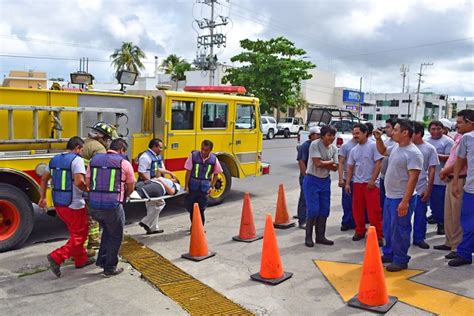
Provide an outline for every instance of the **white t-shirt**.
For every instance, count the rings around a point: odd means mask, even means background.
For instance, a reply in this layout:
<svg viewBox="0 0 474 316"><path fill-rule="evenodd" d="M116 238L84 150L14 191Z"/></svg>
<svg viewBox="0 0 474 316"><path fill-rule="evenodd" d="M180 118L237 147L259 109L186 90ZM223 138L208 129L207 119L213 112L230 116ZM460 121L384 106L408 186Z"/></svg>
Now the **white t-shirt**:
<svg viewBox="0 0 474 316"><path fill-rule="evenodd" d="M468 167L466 181L464 187L464 191L469 193L474 194L474 132L471 132L464 134L460 142L457 154L459 158L467 159L467 163Z"/></svg>
<svg viewBox="0 0 474 316"><path fill-rule="evenodd" d="M355 141L351 140L347 142L340 147L338 155L345 158L343 166L343 179L346 180L347 174L347 162L351 151L357 144Z"/></svg>
<svg viewBox="0 0 474 316"><path fill-rule="evenodd" d="M426 189L428 182L428 171L429 167L439 165L439 161L437 153L435 147L430 144L426 142L422 142L424 143L416 145L416 146L421 152L423 156L423 168L420 173L416 187L416 194L419 195L423 193Z"/></svg>
<svg viewBox="0 0 474 316"><path fill-rule="evenodd" d="M138 172L148 174L148 177L150 177L150 173L149 169L151 168L152 160L152 159L149 154L150 153L145 152L144 153L140 155L138 167ZM150 149L147 149L147 151L151 152L154 156L158 156ZM164 161L162 161L162 165L161 169L166 169L164 163Z"/></svg>
<svg viewBox="0 0 474 316"><path fill-rule="evenodd" d="M387 150L389 157L388 166L384 181L385 188L387 197L393 199L402 199L405 193L409 177L409 170L423 170L423 156L419 149L411 142L409 145L401 147L398 145L390 147Z"/></svg>
<svg viewBox="0 0 474 316"><path fill-rule="evenodd" d="M369 140L367 140L366 143L357 145L351 150L347 164L354 166L354 169L352 181L355 183L367 183L371 180L376 161L384 158L384 156L379 153L376 147L376 143Z"/></svg>
<svg viewBox="0 0 474 316"><path fill-rule="evenodd" d="M150 180L161 185L162 186L166 196L167 194L167 193L165 188L161 182L156 179L158 179L162 180L167 186L171 187L175 187L176 191L175 193L178 193L181 189L181 188L180 184L176 183L174 183L171 179L163 177L158 177L160 178L155 178Z"/></svg>
<svg viewBox="0 0 474 316"><path fill-rule="evenodd" d="M453 140L449 137L445 135L442 135L442 137L438 139L434 139L431 137L427 138L427 142L434 146L438 154L447 155L449 155L451 149L454 144L454 140ZM440 160L440 164L436 166L435 173L434 181L434 185L441 185L445 186L447 184L441 180L439 176L440 172L440 171L444 166L445 162L441 161Z"/></svg>
<svg viewBox="0 0 474 316"><path fill-rule="evenodd" d="M333 161L334 163L338 163L338 159L337 148L335 145L331 144L327 148L320 139L319 139L312 142L310 146L308 164L306 173L320 178L327 178L330 174L330 170L323 168L317 168L313 163L313 158L319 158L323 161Z"/></svg>

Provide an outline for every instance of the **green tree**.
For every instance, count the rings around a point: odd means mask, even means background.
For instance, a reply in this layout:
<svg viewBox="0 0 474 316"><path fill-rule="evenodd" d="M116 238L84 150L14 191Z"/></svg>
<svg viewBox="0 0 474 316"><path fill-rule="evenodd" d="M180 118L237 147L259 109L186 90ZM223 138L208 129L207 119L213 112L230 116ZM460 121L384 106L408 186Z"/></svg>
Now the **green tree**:
<svg viewBox="0 0 474 316"><path fill-rule="evenodd" d="M242 64L242 67L228 69L222 81L224 83L230 82L233 85L242 85L246 87L249 94L253 94L260 99L261 109L262 113L266 112L275 108L285 113L289 107L300 107L308 103L302 101L302 97L300 93L301 87L301 81L311 79L312 77L308 70L317 67L312 63L302 59L307 51L295 47L294 43L283 37L278 37L267 41L261 40L252 41L246 38L240 42L241 46L245 51L231 58L231 62L238 62Z"/></svg>
<svg viewBox="0 0 474 316"><path fill-rule="evenodd" d="M139 73L139 70L145 68L141 60L146 57L145 53L137 46L130 42L122 42L122 46L119 48L114 50L114 53L109 56L112 60L112 64L115 68L117 72L121 70L125 70Z"/></svg>
<svg viewBox="0 0 474 316"><path fill-rule="evenodd" d="M191 70L192 68L191 64L187 62L182 58L174 54L170 54L167 58L163 60L161 66L165 71L165 73L171 75L171 79L175 82L177 88L178 81L186 79L185 72Z"/></svg>

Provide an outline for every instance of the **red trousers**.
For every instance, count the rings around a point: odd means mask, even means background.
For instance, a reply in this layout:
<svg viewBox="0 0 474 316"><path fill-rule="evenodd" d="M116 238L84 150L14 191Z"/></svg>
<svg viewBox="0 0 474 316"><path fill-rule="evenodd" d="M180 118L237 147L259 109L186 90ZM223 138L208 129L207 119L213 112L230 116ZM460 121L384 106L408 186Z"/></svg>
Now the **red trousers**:
<svg viewBox="0 0 474 316"><path fill-rule="evenodd" d="M85 251L84 244L88 235L88 214L85 208L77 210L74 210L68 207L60 207L56 206L55 208L58 216L66 225L70 235L68 242L63 246L53 251L50 255L54 261L59 265L69 258L72 257L76 266L81 266L88 260L86 249Z"/></svg>
<svg viewBox="0 0 474 316"><path fill-rule="evenodd" d="M370 225L376 227L377 236L379 239L383 238L382 225L382 210L380 204L380 189L376 187L373 189L369 190L366 183L353 183L353 187L352 208L354 221L356 226L355 231L357 235L365 235L366 231L365 218L365 210L367 210L368 218Z"/></svg>

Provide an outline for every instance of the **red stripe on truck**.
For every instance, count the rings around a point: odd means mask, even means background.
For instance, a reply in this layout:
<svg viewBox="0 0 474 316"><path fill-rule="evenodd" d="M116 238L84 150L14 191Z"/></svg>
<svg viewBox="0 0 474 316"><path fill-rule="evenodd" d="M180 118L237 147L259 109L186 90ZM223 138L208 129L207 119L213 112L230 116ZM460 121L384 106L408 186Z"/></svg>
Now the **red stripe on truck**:
<svg viewBox="0 0 474 316"><path fill-rule="evenodd" d="M187 157L183 157L185 158L177 158L169 159L165 159L165 166L167 170L172 171L179 171L184 170L185 163L187 159Z"/></svg>

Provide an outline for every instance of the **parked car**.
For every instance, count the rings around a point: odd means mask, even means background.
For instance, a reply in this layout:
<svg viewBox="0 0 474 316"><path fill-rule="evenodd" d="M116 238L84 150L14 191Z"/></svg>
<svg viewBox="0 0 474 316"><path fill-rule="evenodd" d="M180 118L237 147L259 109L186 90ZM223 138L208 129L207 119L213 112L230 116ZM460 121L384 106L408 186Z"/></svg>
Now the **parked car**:
<svg viewBox="0 0 474 316"><path fill-rule="evenodd" d="M282 135L286 138L291 137L289 136L293 134L295 135L299 133L300 131L304 130L304 125L303 120L302 118L294 117L286 117L288 118L284 118L280 119L277 125L278 130L277 135Z"/></svg>
<svg viewBox="0 0 474 316"><path fill-rule="evenodd" d="M277 124L276 119L270 116L261 116L261 122L262 134L268 139L272 139L274 138L277 131Z"/></svg>
<svg viewBox="0 0 474 316"><path fill-rule="evenodd" d="M354 115L351 111L337 108L325 107L316 107L308 109L307 129L300 132L297 139L297 148L301 142L304 141L309 137L309 128L313 126L317 126L321 127L327 125L331 125L337 130L336 139L336 145L338 148L348 141L350 141L352 137L352 126L357 123L365 123L367 122Z"/></svg>
<svg viewBox="0 0 474 316"><path fill-rule="evenodd" d="M236 120L236 128L239 129L247 129L251 128L253 122L251 121L251 117L249 116L243 116Z"/></svg>

